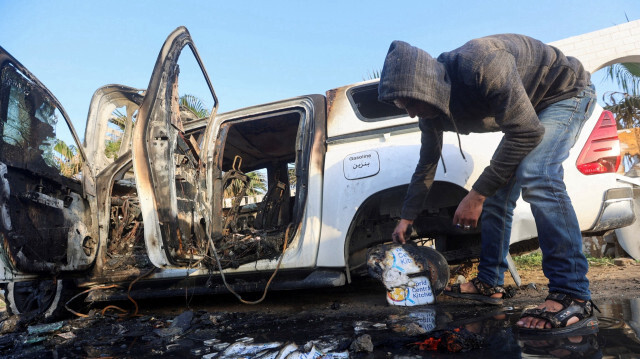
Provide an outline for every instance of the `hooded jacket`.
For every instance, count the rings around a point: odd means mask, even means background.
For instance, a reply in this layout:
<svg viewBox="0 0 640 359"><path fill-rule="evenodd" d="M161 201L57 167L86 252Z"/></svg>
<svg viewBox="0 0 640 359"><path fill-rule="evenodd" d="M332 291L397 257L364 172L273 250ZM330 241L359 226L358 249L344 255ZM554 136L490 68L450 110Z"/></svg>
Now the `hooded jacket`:
<svg viewBox="0 0 640 359"><path fill-rule="evenodd" d="M379 84L379 101L390 102L399 98L417 99L428 103L440 110L441 116L434 119L419 119L419 125L422 132L420 159L410 183L401 214L402 218L415 219L422 209L423 203L433 182L442 147L442 131L455 131L459 133L503 131L504 136L491 161L472 187L480 194L490 196L507 183L521 161L542 139L544 128L536 115L551 104L575 96L590 83L590 75L577 59L566 56L558 49L526 36L513 34L502 34L472 40L454 51L442 53L436 60L426 52L401 41L393 41L386 57Z"/></svg>

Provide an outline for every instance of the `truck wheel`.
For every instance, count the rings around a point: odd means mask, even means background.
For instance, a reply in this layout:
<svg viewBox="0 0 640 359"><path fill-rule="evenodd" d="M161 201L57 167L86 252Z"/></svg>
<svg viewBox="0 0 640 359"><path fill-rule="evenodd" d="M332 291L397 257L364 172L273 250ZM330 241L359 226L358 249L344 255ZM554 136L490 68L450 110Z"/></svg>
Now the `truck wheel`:
<svg viewBox="0 0 640 359"><path fill-rule="evenodd" d="M63 290L63 280L39 280L37 281L11 282L7 284L5 295L8 313L16 315L39 316L46 321L52 321L57 319L66 313L64 301L66 297Z"/></svg>

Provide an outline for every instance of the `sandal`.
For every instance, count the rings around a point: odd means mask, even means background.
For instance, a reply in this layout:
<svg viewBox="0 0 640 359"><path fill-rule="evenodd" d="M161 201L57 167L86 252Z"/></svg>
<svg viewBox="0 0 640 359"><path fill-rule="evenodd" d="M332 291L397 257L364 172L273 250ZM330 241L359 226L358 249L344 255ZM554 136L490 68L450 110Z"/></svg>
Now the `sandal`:
<svg viewBox="0 0 640 359"><path fill-rule="evenodd" d="M575 338L579 338L580 342L574 342L569 340L569 336L564 336L542 340L541 339L533 340L521 340L520 343L523 353L530 354L537 356L551 356L565 358L602 358L601 346L595 334L581 336L571 336Z"/></svg>
<svg viewBox="0 0 640 359"><path fill-rule="evenodd" d="M562 304L562 309L556 312L550 312L543 308L534 308L523 311L520 318L530 317L542 319L551 324L552 328L542 328L544 329L518 327L518 331L524 334L547 335L567 334L582 335L592 334L598 331L598 321L594 309L600 311L591 300L580 302L573 299L568 294L558 293L550 293L545 300L551 300ZM572 325L567 325L568 321L574 317L580 320Z"/></svg>
<svg viewBox="0 0 640 359"><path fill-rule="evenodd" d="M459 283L452 285L450 291L445 290L443 293L448 296L452 297L478 301L486 304L497 305L502 305L506 292L502 286L491 287L483 283L476 277L470 281L479 293L465 293L461 292L460 284ZM491 295L498 293L502 293L502 297L498 298L492 298Z"/></svg>

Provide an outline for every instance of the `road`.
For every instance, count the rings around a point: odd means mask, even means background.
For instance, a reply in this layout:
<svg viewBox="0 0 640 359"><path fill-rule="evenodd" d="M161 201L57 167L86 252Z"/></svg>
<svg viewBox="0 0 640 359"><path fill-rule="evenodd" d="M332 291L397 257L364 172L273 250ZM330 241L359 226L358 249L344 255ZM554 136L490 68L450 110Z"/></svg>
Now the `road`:
<svg viewBox="0 0 640 359"><path fill-rule="evenodd" d="M45 327L34 323L14 323L13 330L0 337L0 351L7 357L69 357L202 357L218 350L223 343L232 344L237 352L228 357L259 357L251 351L274 346L264 352L264 357L275 356L282 348L297 349L290 357L310 357L312 348L338 357L367 358L390 357L416 357L441 354L442 350L427 354L416 344L431 338L450 335L455 328L464 334L457 349L472 350L475 357L518 357L532 347L519 337L514 325L522 307L539 303L547 293L540 270L521 271L524 284L536 283L535 288L523 286L517 295L502 307L485 306L440 296L436 305L416 307L395 307L387 305L384 288L377 281L370 279L359 280L347 287L300 291L270 292L263 303L256 305L241 304L234 296L160 298L136 302L139 308L137 316L121 316L112 304L133 313L135 307L132 302L94 303L87 318L68 319ZM627 308L634 298L640 298L640 265L630 265L625 267L594 267L590 273L595 302L603 309L600 334L583 337L586 344L595 344L597 350L640 352L640 343L618 339L630 335L626 322L633 323L634 318L624 318L634 311ZM17 319L5 317L2 326L5 330ZM607 347L596 345L605 337L609 337ZM594 350L592 345L582 345L581 350ZM246 295L247 299L256 299L261 294ZM533 341L533 348L541 343Z"/></svg>

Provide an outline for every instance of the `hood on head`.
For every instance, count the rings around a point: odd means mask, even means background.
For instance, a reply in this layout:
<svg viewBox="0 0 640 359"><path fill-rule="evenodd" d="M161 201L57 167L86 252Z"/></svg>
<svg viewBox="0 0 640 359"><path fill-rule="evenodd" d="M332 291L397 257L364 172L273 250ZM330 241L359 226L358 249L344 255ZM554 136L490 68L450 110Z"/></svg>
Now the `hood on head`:
<svg viewBox="0 0 640 359"><path fill-rule="evenodd" d="M379 100L383 102L391 102L399 98L411 98L426 102L441 110L446 116L450 118L449 105L451 85L444 65L432 57L426 52L403 41L393 41L386 56L379 83Z"/></svg>

